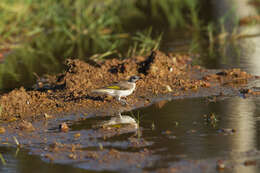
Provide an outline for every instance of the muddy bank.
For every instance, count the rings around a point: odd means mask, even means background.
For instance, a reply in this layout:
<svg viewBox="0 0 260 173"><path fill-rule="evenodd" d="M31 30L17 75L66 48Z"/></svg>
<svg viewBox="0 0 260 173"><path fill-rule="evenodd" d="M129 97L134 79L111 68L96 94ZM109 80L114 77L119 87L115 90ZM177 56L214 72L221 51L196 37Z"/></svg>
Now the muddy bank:
<svg viewBox="0 0 260 173"><path fill-rule="evenodd" d="M112 171L125 170L132 172L140 171L153 166L160 158L152 148L154 141L142 137L143 128L130 125L105 128L101 126L94 126L109 120L110 116L119 112L130 110L157 102L156 107L161 108L168 102L163 99L179 99L197 97L210 97L204 100L211 102L227 96L241 96L245 97L258 95L258 88L249 87L249 82L253 82L258 78L238 69L220 70L209 70L199 66L192 66L192 59L187 55L176 55L172 54L166 55L157 51L146 57L137 56L130 59L120 60L113 59L102 62L91 62L87 63L77 60L70 60L66 61L67 68L64 72L56 76L46 76L38 80L33 89L20 88L0 96L1 111L0 138L0 146L9 147L21 148L29 149L30 153L41 157L41 159L50 162L75 165L84 169L97 171L108 170ZM123 105L111 97L95 95L91 93L92 89L101 87L115 81L124 80L133 75L137 75L143 78L137 82L137 87L134 93L126 98L129 105ZM172 166L170 171L175 170Z"/></svg>
<svg viewBox="0 0 260 173"><path fill-rule="evenodd" d="M150 103L153 98L164 95L181 98L186 96L223 95L241 90L243 94L254 94L253 90L241 89L251 80L257 78L238 69L223 70L219 71L205 69L199 66L194 66L191 64L192 60L188 55L174 55L172 54L166 55L158 51L152 53L147 57L143 57L139 56L128 59L122 60L113 59L102 62L92 62L88 63L78 60L69 60L66 62L67 68L64 73L54 76L47 76L38 80L37 84L30 90L25 90L24 88L16 89L6 94L2 95L0 99L1 111L0 120L4 121L17 120L27 118L43 118L45 113L53 115L72 113L85 113L97 115L110 115L120 111L130 110ZM126 107L114 99L109 97L94 95L90 90L101 87L113 82L126 79L133 75L139 75L143 79L137 82L137 89L132 95L127 97L127 101L130 105Z"/></svg>

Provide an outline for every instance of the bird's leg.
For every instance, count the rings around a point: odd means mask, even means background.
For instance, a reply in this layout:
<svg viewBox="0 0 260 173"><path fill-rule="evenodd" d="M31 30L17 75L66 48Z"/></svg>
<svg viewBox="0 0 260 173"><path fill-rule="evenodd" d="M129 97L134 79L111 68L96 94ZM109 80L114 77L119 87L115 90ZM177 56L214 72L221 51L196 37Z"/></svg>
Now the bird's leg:
<svg viewBox="0 0 260 173"><path fill-rule="evenodd" d="M125 101L127 100L121 99L120 95L118 98L117 96L117 100L120 102L125 104L126 105L130 105Z"/></svg>
<svg viewBox="0 0 260 173"><path fill-rule="evenodd" d="M120 111L118 114L120 118L121 120L122 118L121 112Z"/></svg>
<svg viewBox="0 0 260 173"><path fill-rule="evenodd" d="M121 98L121 102L125 104L125 105L129 105L126 100L122 99Z"/></svg>
<svg viewBox="0 0 260 173"><path fill-rule="evenodd" d="M121 102L121 98L122 97L118 96L115 98L120 102Z"/></svg>

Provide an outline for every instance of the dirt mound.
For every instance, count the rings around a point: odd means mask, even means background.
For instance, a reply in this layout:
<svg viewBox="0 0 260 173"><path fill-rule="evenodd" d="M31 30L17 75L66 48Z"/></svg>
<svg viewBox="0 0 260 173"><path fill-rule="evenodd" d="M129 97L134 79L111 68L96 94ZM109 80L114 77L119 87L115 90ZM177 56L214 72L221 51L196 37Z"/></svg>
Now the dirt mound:
<svg viewBox="0 0 260 173"><path fill-rule="evenodd" d="M209 88L222 85L230 84L239 85L244 84L253 77L245 72L235 69L227 70L218 72L207 70L199 66L192 66L190 57L186 55L166 55L158 51L153 51L149 57L138 56L128 59L121 60L115 59L105 61L93 64L88 63L78 60L67 60L66 64L67 68L64 73L54 76L49 76L38 81L34 90L27 91L23 88L17 89L9 93L2 95L0 99L1 111L0 120L11 120L22 119L26 117L33 117L31 118L42 117L43 113L51 114L79 112L91 112L99 115L110 114L120 110L128 110L139 105L141 100L145 104L152 98L159 95L164 95L179 96L187 94L188 91L195 92L202 88ZM137 75L143 78L137 82L137 88L133 95L127 97L127 101L132 106L123 106L114 99L108 98L104 96L98 96L91 93L92 89L101 87L113 82L127 79L133 75Z"/></svg>

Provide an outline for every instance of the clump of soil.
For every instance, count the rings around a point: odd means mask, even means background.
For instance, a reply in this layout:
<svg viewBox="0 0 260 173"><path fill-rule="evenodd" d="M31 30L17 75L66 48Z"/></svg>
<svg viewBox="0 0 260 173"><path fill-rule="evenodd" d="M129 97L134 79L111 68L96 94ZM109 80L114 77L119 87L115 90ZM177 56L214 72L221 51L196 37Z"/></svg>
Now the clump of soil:
<svg viewBox="0 0 260 173"><path fill-rule="evenodd" d="M140 56L122 60L114 59L98 63L94 65L78 60L74 60L70 59L66 61L67 68L63 73L56 76L48 76L36 84L34 90L25 90L24 88L16 89L0 97L1 113L0 120L4 121L17 120L26 118L30 118L34 119L40 117L44 117L44 114L59 114L81 112L86 112L98 115L109 115L118 111L129 110L141 104L139 103L148 104L151 99L160 95L179 96L195 93L199 90L205 88L215 88L218 86L243 86L250 79L255 77L238 69L231 69L218 72L207 70L199 66L191 66L191 58L187 55L176 55L172 54L166 55L158 51L153 51L150 56L146 57ZM109 97L96 95L90 92L92 89L102 87L110 83L127 79L133 75L139 75L142 79L137 82L137 89L133 94L127 97L127 101L131 106L125 106L119 103L114 99Z"/></svg>

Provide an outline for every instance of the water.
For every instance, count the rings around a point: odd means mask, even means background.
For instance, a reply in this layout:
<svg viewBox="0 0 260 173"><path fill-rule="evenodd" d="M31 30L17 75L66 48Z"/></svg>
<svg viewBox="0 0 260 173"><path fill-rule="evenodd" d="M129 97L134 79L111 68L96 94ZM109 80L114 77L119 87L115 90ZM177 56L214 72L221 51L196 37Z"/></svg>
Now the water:
<svg viewBox="0 0 260 173"><path fill-rule="evenodd" d="M86 172L86 170L85 170L67 165L63 165L55 164L44 162L38 157L36 156L28 155L29 151L10 148L0 147L0 153L4 153L3 156L4 157L6 161L6 165L3 166L1 163L0 168L0 172L3 173L18 173L16 172L23 173L28 173L32 172L43 173L49 172L50 173L55 173L60 172L69 173L73 172L74 173L81 173ZM90 173L93 171L87 171L90 172Z"/></svg>
<svg viewBox="0 0 260 173"><path fill-rule="evenodd" d="M148 129L146 135L152 138L157 135L158 142L156 146L160 148L161 142L160 135L164 138L166 143L164 152L169 153L170 156L177 157L180 155L185 155L189 158L193 159L206 158L204 159L215 157L222 156L231 151L236 151L240 152L255 149L257 141L255 140L257 137L257 126L256 115L251 112L258 111L256 100L244 100L241 98L232 98L220 102L207 104L204 99L193 99L168 102L164 107L159 110L154 107L142 110L141 114L147 115L147 123L144 122L143 126L149 126L148 121L155 122L155 131L149 131ZM213 113L215 113L219 121L213 126L205 122L203 115ZM231 128L236 130L235 134L225 135L219 131L219 129ZM256 106L250 107L245 106L248 102L256 104ZM172 134L168 135L164 135L163 132L168 130L172 131ZM172 135L176 138L171 139ZM179 125L175 125L177 121Z"/></svg>
<svg viewBox="0 0 260 173"><path fill-rule="evenodd" d="M234 153L245 152L256 149L260 150L258 145L260 137L259 133L259 99L243 99L238 97L228 99L215 103L206 103L204 99L194 99L174 101L167 103L163 108L159 109L155 106L141 110L141 114L146 117L140 125L146 127L144 134L144 138L154 141L152 148L157 151L161 158L156 165L158 167L162 166L162 167L171 165L183 159L200 160L209 160L213 158L220 158ZM210 125L205 122L203 115L213 113L214 113L219 120L215 126ZM219 132L219 129L234 129L236 133L227 134ZM151 130L151 124L153 121L155 125L155 130ZM172 133L164 134L168 131ZM177 121L179 125L175 125Z"/></svg>
<svg viewBox="0 0 260 173"><path fill-rule="evenodd" d="M34 172L39 169L42 172L84 172L85 169L95 172L103 171L120 172L127 172L130 170L141 172L141 170L153 171L157 171L161 169L180 168L185 168L185 171L180 170L179 172L187 172L187 168L193 169L194 172L202 172L201 164L205 168L204 172L217 172L216 167L216 161L220 159L226 159L229 161L243 162L248 159L260 160L260 156L256 154L246 154L249 152L260 150L260 127L260 105L259 98L252 98L244 99L240 97L228 98L214 102L208 102L206 98L199 98L168 101L168 102L163 101L148 107L137 110L131 113L139 116L141 131L140 139L147 141L147 145L143 146L153 153L143 162L140 160L141 166L137 167L127 163L123 168L117 165L108 166L103 169L97 169L88 162L77 162L69 165L70 160L52 163L44 162L38 156L28 155L28 151L12 149L8 149L3 147L0 150L8 165L0 167L0 172ZM129 138L135 134L131 132L125 134L117 135L106 140L99 138L91 147L87 147L86 150L99 151L97 143L102 143L104 149L114 148L123 153L134 152L141 152L144 148L127 145ZM88 120L71 125L73 133L80 132L81 134L92 131L88 125ZM237 172L236 168L240 168L246 171L250 171L253 173L260 172L259 165L249 166L245 166L242 164L235 164L235 168L228 169L228 171ZM208 123L205 119L204 115L208 115L213 113L217 116L218 121L213 124ZM227 129L227 132L223 132L222 129ZM233 129L234 133L228 130ZM66 163L66 165L59 163Z"/></svg>

